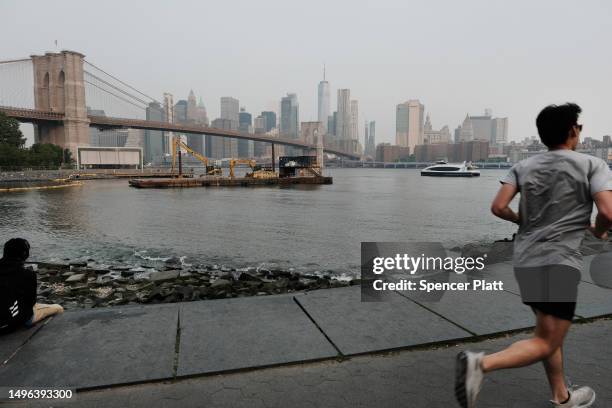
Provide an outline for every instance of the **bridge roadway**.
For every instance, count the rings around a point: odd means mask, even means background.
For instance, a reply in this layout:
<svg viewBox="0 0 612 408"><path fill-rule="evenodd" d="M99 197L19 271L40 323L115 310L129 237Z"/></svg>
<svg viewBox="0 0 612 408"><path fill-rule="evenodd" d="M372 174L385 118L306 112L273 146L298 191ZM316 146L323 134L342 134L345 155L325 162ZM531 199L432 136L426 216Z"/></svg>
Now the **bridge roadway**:
<svg viewBox="0 0 612 408"><path fill-rule="evenodd" d="M180 133L200 134L212 136L216 136L270 143L306 149L315 149L317 145L311 145L296 139L292 139L284 137L275 138L267 136L242 133L238 131L219 129L193 124L180 124L146 120L121 118L101 116L88 115L90 122L90 126L104 129L127 128L162 131L170 131ZM21 122L35 123L55 123L60 124L64 118L64 114L60 112L0 106L0 112ZM354 159L359 159L360 156L335 149L324 148L324 152Z"/></svg>

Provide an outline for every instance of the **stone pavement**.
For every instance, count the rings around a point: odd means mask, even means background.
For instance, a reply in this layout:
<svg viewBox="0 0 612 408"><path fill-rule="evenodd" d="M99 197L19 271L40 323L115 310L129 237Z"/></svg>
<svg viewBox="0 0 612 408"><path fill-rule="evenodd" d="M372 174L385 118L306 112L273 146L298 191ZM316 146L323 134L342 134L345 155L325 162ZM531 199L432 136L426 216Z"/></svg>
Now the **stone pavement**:
<svg viewBox="0 0 612 408"><path fill-rule="evenodd" d="M312 395L321 399L329 391L318 382L320 378L347 375L341 383L349 382L352 391L343 396L358 406L369 406L373 398L392 384L396 375L404 392L416 398L448 398L443 390L452 375L452 357L457 350L410 351L483 340L489 337L524 329L533 326L533 314L520 302L510 263L498 263L487 267L485 278L505 281L504 292L446 292L438 302L425 302L410 293L391 293L386 302L361 302L359 286L286 295L253 297L146 306L131 306L71 311L52 319L42 326L0 337L0 386L72 388L81 391L146 383L155 383L152 389L167 389L158 382L204 376L202 388L213 387L219 374L242 373L230 379L273 378L260 389L296 387L273 375L278 373L315 382L296 394L300 403L305 406L309 399L303 394L315 386L324 387ZM612 291L594 284L589 272L590 257L580 286L578 318L612 316ZM594 353L608 349L611 322L582 325L577 329L593 337L585 347ZM577 372L585 375L576 381L588 380L584 366L601 376L602 384L612 384L612 371L602 369L606 356L593 354L581 362L574 360ZM365 361L374 368L388 364L378 375L359 384L359 372L348 369ZM230 388L209 394L202 393L203 398L227 396L227 401L251 393ZM522 393L541 391L542 386L507 384L509 388ZM189 387L190 381L182 380L168 388L168 392ZM364 354L377 354L403 350L390 357L355 357ZM274 406L274 393L253 399ZM518 378L523 380L530 375L540 378L540 373L527 368ZM450 279L463 281L481 277L452 275ZM573 340L574 356L583 356L577 340ZM142 386L116 389L119 396L122 389L138 391L148 389ZM505 339L482 344L496 348ZM417 380L430 371L435 378L429 380ZM425 392L419 391L418 384L432 388ZM502 389L493 395L506 395ZM351 401L352 393L361 396ZM396 395L390 387L386 393ZM510 406L505 400L500 406Z"/></svg>
<svg viewBox="0 0 612 408"><path fill-rule="evenodd" d="M173 408L207 407L283 408L344 407L393 408L397 407L426 408L458 407L453 397L454 357L458 351L466 349L495 351L527 335L516 334L500 338L472 343L354 357L341 361L334 360L164 382L120 387L79 393L73 402L59 404L35 403L26 406L39 407L77 407L108 408L123 407L146 408L156 407ZM598 397L594 407L612 407L612 354L609 350L612 336L612 320L601 320L576 325L572 329L566 343L566 370L573 384L588 384L596 390ZM551 406L547 403L549 396L543 367L536 366L493 373L486 378L478 407L494 408L543 408ZM23 407L27 404L10 404L6 407Z"/></svg>

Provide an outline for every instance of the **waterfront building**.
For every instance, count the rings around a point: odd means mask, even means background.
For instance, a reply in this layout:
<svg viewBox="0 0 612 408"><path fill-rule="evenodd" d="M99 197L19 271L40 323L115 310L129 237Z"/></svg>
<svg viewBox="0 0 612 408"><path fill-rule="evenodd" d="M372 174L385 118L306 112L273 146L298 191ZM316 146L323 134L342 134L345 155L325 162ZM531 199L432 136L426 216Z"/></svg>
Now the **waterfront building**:
<svg viewBox="0 0 612 408"><path fill-rule="evenodd" d="M423 144L430 144L451 143L451 138L450 131L447 125L438 130L434 130L429 115L427 115L426 120L424 126L424 137Z"/></svg>
<svg viewBox="0 0 612 408"><path fill-rule="evenodd" d="M392 145L389 143L381 143L376 146L376 161L381 162L404 162L410 160L410 148L408 147L396 145Z"/></svg>
<svg viewBox="0 0 612 408"><path fill-rule="evenodd" d="M414 156L417 162L434 162L438 160L446 160L455 163L460 163L464 161L486 161L489 156L489 141L481 141L473 140L455 143L424 144L415 146Z"/></svg>
<svg viewBox="0 0 612 408"><path fill-rule="evenodd" d="M508 118L507 117L503 118L492 118L492 136L491 143L496 145L501 146L505 145L508 141Z"/></svg>
<svg viewBox="0 0 612 408"><path fill-rule="evenodd" d="M369 124L369 132L368 153L371 157L375 157L376 147L375 149L376 143L376 122L374 121L370 121Z"/></svg>
<svg viewBox="0 0 612 408"><path fill-rule="evenodd" d="M413 151L415 146L423 143L424 135L424 114L425 106L417 99L413 99L396 106L396 144L401 146L408 147Z"/></svg>

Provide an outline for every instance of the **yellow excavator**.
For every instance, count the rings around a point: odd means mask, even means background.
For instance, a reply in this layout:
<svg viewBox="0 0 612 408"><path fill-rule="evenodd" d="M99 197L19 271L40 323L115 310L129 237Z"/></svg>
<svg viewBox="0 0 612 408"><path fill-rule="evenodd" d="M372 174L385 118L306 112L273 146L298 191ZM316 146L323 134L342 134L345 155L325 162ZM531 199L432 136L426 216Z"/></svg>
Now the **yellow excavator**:
<svg viewBox="0 0 612 408"><path fill-rule="evenodd" d="M237 164L247 164L251 169L251 173L247 173L246 177L252 178L263 179L268 179L277 178L278 176L276 172L270 170L262 169L261 166L257 165L256 161L251 159L230 159L229 164L229 177L233 179L235 176L234 169Z"/></svg>
<svg viewBox="0 0 612 408"><path fill-rule="evenodd" d="M205 166L205 175L221 176L223 171L218 167L209 165L209 159L195 151L191 148L178 137L172 137L172 173L174 173L176 166L176 162L177 156L179 152L179 148L183 149L194 157L202 162Z"/></svg>

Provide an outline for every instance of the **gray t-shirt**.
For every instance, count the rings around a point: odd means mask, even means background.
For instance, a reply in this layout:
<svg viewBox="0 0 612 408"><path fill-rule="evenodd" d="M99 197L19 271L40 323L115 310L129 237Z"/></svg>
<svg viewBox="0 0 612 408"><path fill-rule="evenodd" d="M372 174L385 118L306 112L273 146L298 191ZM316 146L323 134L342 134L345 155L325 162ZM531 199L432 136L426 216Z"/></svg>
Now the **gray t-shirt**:
<svg viewBox="0 0 612 408"><path fill-rule="evenodd" d="M582 269L582 256L579 250L585 231L590 224L593 207L593 195L601 191L612 190L612 176L608 166L602 159L568 150L555 150L533 156L514 165L501 182L516 185L520 193L519 213L520 217L520 226L515 238L513 262L515 267L531 267L562 264Z"/></svg>

